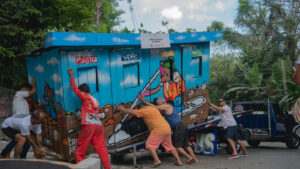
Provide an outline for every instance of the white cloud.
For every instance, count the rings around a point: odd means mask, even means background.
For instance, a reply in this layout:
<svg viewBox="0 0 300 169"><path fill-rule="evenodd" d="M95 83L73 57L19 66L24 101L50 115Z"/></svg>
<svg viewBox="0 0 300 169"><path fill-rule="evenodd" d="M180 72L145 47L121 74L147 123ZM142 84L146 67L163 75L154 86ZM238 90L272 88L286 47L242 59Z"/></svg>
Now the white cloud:
<svg viewBox="0 0 300 169"><path fill-rule="evenodd" d="M110 64L113 68L113 66L119 66L123 65L121 58L122 57L117 57L119 58L113 61L112 60ZM109 62L108 61L108 63L109 63Z"/></svg>
<svg viewBox="0 0 300 169"><path fill-rule="evenodd" d="M59 63L59 60L55 57L53 57L49 60L47 60L47 64L51 64L53 66Z"/></svg>
<svg viewBox="0 0 300 169"><path fill-rule="evenodd" d="M62 96L63 96L63 91L61 86L59 89L55 91L55 94Z"/></svg>
<svg viewBox="0 0 300 169"><path fill-rule="evenodd" d="M173 6L178 6L185 9L190 10L196 10L207 11L207 7L210 5L206 2L210 2L207 0L184 0L186 1L178 0L162 0L164 1L158 0L138 0L140 1L135 1L137 2L134 6L136 5L136 9L140 8L142 13L151 13L155 11L156 10L161 10L166 8L170 8L170 4ZM128 7L128 6L126 3L126 7Z"/></svg>
<svg viewBox="0 0 300 169"><path fill-rule="evenodd" d="M108 73L101 71L99 71L99 82L104 85L110 84L110 77Z"/></svg>
<svg viewBox="0 0 300 169"><path fill-rule="evenodd" d="M195 4L193 3L189 3L188 5L189 9L194 10L195 8Z"/></svg>
<svg viewBox="0 0 300 169"><path fill-rule="evenodd" d="M178 6L174 6L170 8L166 8L161 11L161 15L164 17L165 17L169 19L175 19L173 20L181 19L183 15L182 10L181 12Z"/></svg>
<svg viewBox="0 0 300 169"><path fill-rule="evenodd" d="M121 86L128 85L137 85L138 83L138 79L135 75L129 74L128 74L126 78L125 78L123 82L120 83Z"/></svg>
<svg viewBox="0 0 300 169"><path fill-rule="evenodd" d="M225 8L224 4L220 1L215 4L217 5L215 5L218 10L223 11L225 10Z"/></svg>
<svg viewBox="0 0 300 169"><path fill-rule="evenodd" d="M28 81L31 85L32 81L32 76L28 75Z"/></svg>
<svg viewBox="0 0 300 169"><path fill-rule="evenodd" d="M96 72L94 71L90 72L86 73L88 72L81 73L79 77L77 78L79 78L79 82L80 84L84 83L95 84L96 82Z"/></svg>
<svg viewBox="0 0 300 169"><path fill-rule="evenodd" d="M52 75L52 80L57 83L61 82L61 77L59 75L55 74Z"/></svg>
<svg viewBox="0 0 300 169"><path fill-rule="evenodd" d="M152 10L150 9L152 8L145 7L144 8L143 7L141 11L142 13L146 13Z"/></svg>
<svg viewBox="0 0 300 169"><path fill-rule="evenodd" d="M64 38L64 40L71 41L77 41L82 42L86 40L86 38L84 37L79 37L74 34L72 34L68 37Z"/></svg>
<svg viewBox="0 0 300 169"><path fill-rule="evenodd" d="M193 20L193 22L206 22L210 23L208 22L212 21L216 19L214 16L202 14L196 13L193 13L189 14L187 18L190 20Z"/></svg>
<svg viewBox="0 0 300 169"><path fill-rule="evenodd" d="M203 41L205 41L207 38L205 36L201 36L198 40Z"/></svg>
<svg viewBox="0 0 300 169"><path fill-rule="evenodd" d="M207 55L202 55L202 61L205 62L209 60L209 56Z"/></svg>
<svg viewBox="0 0 300 169"><path fill-rule="evenodd" d="M51 44L54 39L55 41L56 37L50 37L49 39L48 37L46 43L49 44Z"/></svg>
<svg viewBox="0 0 300 169"><path fill-rule="evenodd" d="M187 81L195 81L194 75L192 74L189 74L185 75L185 76L184 80Z"/></svg>
<svg viewBox="0 0 300 169"><path fill-rule="evenodd" d="M186 37L181 35L179 36L177 36L176 39L181 40L185 39Z"/></svg>
<svg viewBox="0 0 300 169"><path fill-rule="evenodd" d="M199 59L192 59L190 63L190 65L199 64Z"/></svg>
<svg viewBox="0 0 300 169"><path fill-rule="evenodd" d="M196 33L192 33L191 36L193 38L197 36L197 34Z"/></svg>
<svg viewBox="0 0 300 169"><path fill-rule="evenodd" d="M222 37L222 34L220 33L218 33L214 36L217 37Z"/></svg>
<svg viewBox="0 0 300 169"><path fill-rule="evenodd" d="M121 38L114 37L112 40L117 43L127 43L130 41L126 39L121 39Z"/></svg>
<svg viewBox="0 0 300 169"><path fill-rule="evenodd" d="M227 26L232 23L236 14L236 8L238 4L237 0L231 0L227 1L223 0L217 0L213 1L205 0L162 0L137 0L131 5L133 5L136 18L134 19L138 26L142 21L144 25L144 29L149 30L153 32L163 31L167 28L161 26L161 20L165 20L169 22L168 24L168 28L174 28L176 31L181 32L186 30L186 28L195 28L199 31L205 30L207 26L211 25L211 21L216 20L221 21ZM120 1L120 8L128 12L120 17L126 22L121 26L133 29L134 27L130 18L130 11L128 11L128 5L127 1ZM169 17L162 16L162 11L166 11L166 9L170 9L173 7L178 7L178 11L182 12L182 17L179 19L173 19ZM175 17L175 15L171 15L171 17Z"/></svg>
<svg viewBox="0 0 300 169"><path fill-rule="evenodd" d="M44 67L40 64L38 64L35 68L36 71L40 72L44 72Z"/></svg>

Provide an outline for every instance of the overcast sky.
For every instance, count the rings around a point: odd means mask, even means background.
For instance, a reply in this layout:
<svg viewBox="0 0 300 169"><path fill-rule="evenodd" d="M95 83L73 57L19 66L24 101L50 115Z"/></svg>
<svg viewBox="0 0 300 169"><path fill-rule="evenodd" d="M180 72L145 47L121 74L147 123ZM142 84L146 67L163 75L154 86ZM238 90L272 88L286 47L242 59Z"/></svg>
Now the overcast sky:
<svg viewBox="0 0 300 169"><path fill-rule="evenodd" d="M136 23L137 27L139 27L140 23L143 23L144 29L149 30L152 32L162 31L166 31L166 28L163 27L161 21L168 21L168 27L180 32L184 31L188 28L196 28L197 31L205 31L206 27L210 25L212 21L216 20L218 21L222 21L226 26L233 27L234 18L236 14L237 4L237 0L132 0L132 3L135 15L134 20ZM121 17L125 22L115 28L119 30L126 26L130 29L134 28L127 0L119 0L120 8L126 12Z"/></svg>

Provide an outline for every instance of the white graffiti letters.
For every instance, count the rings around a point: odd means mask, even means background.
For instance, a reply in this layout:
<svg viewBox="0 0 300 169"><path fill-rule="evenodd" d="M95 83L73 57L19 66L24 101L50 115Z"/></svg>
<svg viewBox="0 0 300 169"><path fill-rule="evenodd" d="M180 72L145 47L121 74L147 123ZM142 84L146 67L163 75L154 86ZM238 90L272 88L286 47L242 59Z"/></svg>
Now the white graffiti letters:
<svg viewBox="0 0 300 169"><path fill-rule="evenodd" d="M72 139L68 138L69 150L69 154L74 153L75 153L77 144L77 139L75 138Z"/></svg>
<svg viewBox="0 0 300 169"><path fill-rule="evenodd" d="M216 140L216 138L214 134L212 133L207 133L205 134L198 134L196 137L196 144L194 150L196 153L211 154L214 152L214 143Z"/></svg>
<svg viewBox="0 0 300 169"><path fill-rule="evenodd" d="M123 54L121 55L122 61L123 61L138 60L139 58L139 57L138 53L126 53L128 54Z"/></svg>

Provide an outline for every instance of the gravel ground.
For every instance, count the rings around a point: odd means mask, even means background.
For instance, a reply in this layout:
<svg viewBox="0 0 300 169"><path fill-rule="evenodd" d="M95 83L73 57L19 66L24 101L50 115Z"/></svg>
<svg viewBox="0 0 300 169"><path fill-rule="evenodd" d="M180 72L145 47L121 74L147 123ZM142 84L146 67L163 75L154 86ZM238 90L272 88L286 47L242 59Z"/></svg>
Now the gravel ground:
<svg viewBox="0 0 300 169"><path fill-rule="evenodd" d="M227 155L224 149L219 149L217 155L213 156L197 155L199 162L195 164L185 164L184 166L178 167L174 165L175 159L168 153L159 153L159 156L163 164L156 168L167 169L199 169L197 168L206 169L300 169L300 153L299 149L287 149L284 143L263 143L257 148L251 148L245 143L246 147L249 152L249 156L231 160L228 159L229 155ZM133 154L128 154L121 158L112 159L111 161L113 169L149 168L152 163L152 159L150 155L145 150L141 150L143 151L137 153L137 160L138 166L136 167L133 166ZM6 142L0 140L0 145L1 151ZM33 152L29 152L28 159L33 158ZM48 158L47 160L53 161L55 159ZM181 157L182 161L186 160L182 157Z"/></svg>
<svg viewBox="0 0 300 169"><path fill-rule="evenodd" d="M257 148L252 148L245 144L249 152L249 156L230 160L224 149L218 149L218 155L212 156L197 155L199 162L196 164L186 164L182 167L178 167L174 165L175 160L170 154L166 153L160 153L159 156L163 164L157 168L169 169L174 168L194 169L198 168L205 169L300 169L300 162L299 164L300 157L300 153L299 149L287 149L284 143L263 143ZM150 168L152 162L152 158L148 154L147 152L139 152L137 160L138 164L138 168ZM134 168L133 164L132 155L131 154L124 156L124 158L112 161L115 167L125 168ZM186 160L182 157L181 157L182 161Z"/></svg>

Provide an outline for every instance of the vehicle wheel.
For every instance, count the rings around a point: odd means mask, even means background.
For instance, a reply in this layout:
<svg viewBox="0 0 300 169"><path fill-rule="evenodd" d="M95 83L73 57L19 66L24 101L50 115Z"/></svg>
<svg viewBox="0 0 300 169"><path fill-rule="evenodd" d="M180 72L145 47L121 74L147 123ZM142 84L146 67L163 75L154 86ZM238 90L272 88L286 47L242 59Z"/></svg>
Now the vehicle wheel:
<svg viewBox="0 0 300 169"><path fill-rule="evenodd" d="M227 143L227 145L225 149L227 154L232 154L233 152L233 151L230 145ZM235 143L238 154L239 153L241 149L239 144Z"/></svg>
<svg viewBox="0 0 300 169"><path fill-rule="evenodd" d="M288 136L286 142L287 147L291 149L296 149L298 148L300 144L300 140L298 136L296 134L292 134Z"/></svg>
<svg viewBox="0 0 300 169"><path fill-rule="evenodd" d="M258 147L260 143L260 141L258 140L247 140L247 143L252 147Z"/></svg>

